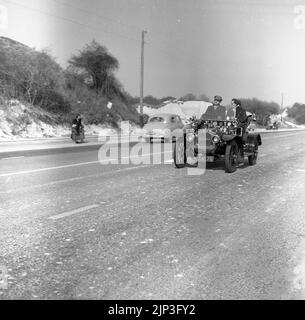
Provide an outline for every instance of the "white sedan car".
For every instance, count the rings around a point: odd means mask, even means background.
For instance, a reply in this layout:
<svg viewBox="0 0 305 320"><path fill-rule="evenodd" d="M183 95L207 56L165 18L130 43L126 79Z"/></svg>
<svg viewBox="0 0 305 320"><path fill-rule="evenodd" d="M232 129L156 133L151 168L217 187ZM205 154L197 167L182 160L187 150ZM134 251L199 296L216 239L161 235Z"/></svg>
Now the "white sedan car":
<svg viewBox="0 0 305 320"><path fill-rule="evenodd" d="M168 141L172 141L172 134L174 130L179 129L183 129L184 125L179 115L173 114L157 114L152 116L148 119L148 123L144 126L143 131L144 135L143 136L147 142L151 143L155 140L161 141L163 142Z"/></svg>

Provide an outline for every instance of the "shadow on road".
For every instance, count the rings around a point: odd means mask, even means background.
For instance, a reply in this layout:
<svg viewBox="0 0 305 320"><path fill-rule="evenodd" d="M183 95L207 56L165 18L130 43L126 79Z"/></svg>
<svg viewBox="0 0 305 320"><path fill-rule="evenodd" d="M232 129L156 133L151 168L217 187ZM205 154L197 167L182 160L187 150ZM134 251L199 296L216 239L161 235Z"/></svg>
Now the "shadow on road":
<svg viewBox="0 0 305 320"><path fill-rule="evenodd" d="M225 164L223 160L219 160L215 162L207 162L206 165L206 170L215 171L225 171ZM249 167L249 164L247 160L245 158L244 163L241 163L237 168L237 170L245 169ZM187 164L185 167L188 168L196 168L197 166Z"/></svg>

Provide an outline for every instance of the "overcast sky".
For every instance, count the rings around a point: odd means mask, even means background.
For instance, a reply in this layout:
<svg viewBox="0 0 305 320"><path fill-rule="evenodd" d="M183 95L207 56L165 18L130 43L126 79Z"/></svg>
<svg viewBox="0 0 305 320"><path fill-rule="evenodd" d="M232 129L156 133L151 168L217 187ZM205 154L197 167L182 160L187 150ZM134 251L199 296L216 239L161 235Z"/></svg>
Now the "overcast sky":
<svg viewBox="0 0 305 320"><path fill-rule="evenodd" d="M263 100L281 102L281 93L284 92L284 106L297 101L305 103L305 28L298 27L296 23L300 22L300 13L294 11L297 5L305 6L305 0L268 0L264 1L246 0L48 0L0 0L0 34L9 37L38 49L49 48L62 66L66 66L68 59L87 43L94 39L106 47L120 61L120 68L117 74L125 89L133 95L139 95L141 30L147 30L145 49L145 79L144 94L159 97L170 95L178 98L187 93L199 94L204 93L211 97L218 93L224 97L224 103L228 103L232 97L256 97ZM4 21L3 15L7 15L7 25Z"/></svg>

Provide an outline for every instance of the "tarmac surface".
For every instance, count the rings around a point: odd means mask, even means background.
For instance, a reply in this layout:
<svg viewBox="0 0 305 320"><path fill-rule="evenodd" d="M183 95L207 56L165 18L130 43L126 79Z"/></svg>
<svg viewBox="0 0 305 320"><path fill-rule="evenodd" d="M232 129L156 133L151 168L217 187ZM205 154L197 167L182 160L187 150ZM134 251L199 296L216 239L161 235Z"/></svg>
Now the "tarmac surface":
<svg viewBox="0 0 305 320"><path fill-rule="evenodd" d="M48 142L31 142L38 148L10 149L1 142L0 167L0 265L6 272L7 287L0 286L0 299L227 299L305 299L305 131L278 132L262 133L263 144L260 148L257 165L250 167L247 162L232 174L225 173L223 163L209 164L204 174L199 176L189 176L186 169L174 169L169 150L161 159L162 164L109 164L99 161L100 143L89 140L89 144L73 145L70 140L52 142L55 148L43 148ZM125 143L121 145L121 154L127 154L135 146ZM154 155L161 155L158 143L151 146L147 144L145 149L154 148Z"/></svg>

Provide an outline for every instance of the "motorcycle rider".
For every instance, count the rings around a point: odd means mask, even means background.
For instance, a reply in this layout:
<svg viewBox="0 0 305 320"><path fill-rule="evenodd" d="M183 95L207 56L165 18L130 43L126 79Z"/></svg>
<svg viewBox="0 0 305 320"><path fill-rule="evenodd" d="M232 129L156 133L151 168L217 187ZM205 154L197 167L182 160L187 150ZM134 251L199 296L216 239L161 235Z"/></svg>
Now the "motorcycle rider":
<svg viewBox="0 0 305 320"><path fill-rule="evenodd" d="M82 124L82 119L80 114L77 114L76 118L74 119L72 124L72 128L75 128L78 135L80 134L80 129L83 125Z"/></svg>

